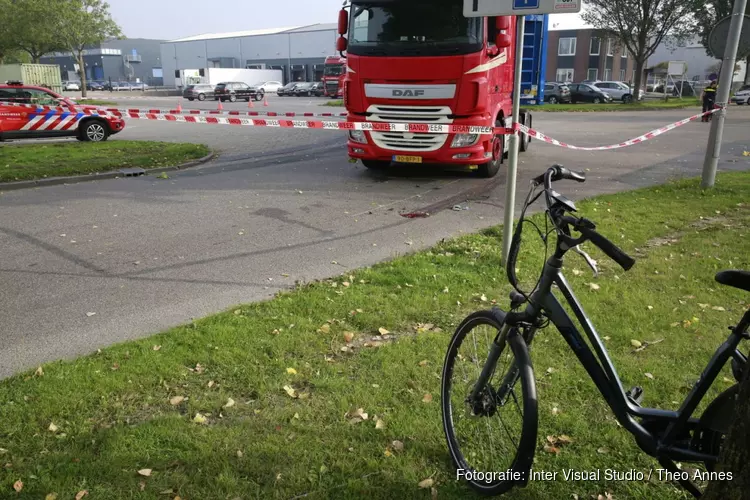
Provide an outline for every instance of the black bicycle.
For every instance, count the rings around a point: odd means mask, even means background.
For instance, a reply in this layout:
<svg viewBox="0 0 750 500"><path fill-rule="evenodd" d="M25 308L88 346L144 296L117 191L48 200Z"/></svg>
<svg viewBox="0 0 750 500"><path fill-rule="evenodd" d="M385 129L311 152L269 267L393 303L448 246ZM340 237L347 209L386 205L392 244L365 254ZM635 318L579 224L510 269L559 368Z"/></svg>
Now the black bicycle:
<svg viewBox="0 0 750 500"><path fill-rule="evenodd" d="M561 180L585 181L585 176L556 164L533 181L513 237L506 271L514 290L510 293L511 313L497 308L473 313L463 320L452 337L444 363L441 388L443 424L449 450L459 477L466 479L473 488L486 495L499 495L516 486L526 486L537 442L538 406L534 373L528 350L536 332L550 323L556 327L588 373L621 425L633 435L639 447L659 462L675 481L696 497L701 495L700 487L674 462L703 463L710 477L732 420L742 373L747 365L747 357L738 350L741 339L749 339L750 309L746 312L727 339L717 350L677 411L641 407L643 391L639 386L625 391L602 341L562 273L564 257L570 249L582 255L596 273L596 263L578 246L589 241L627 271L636 262L597 231L594 222L570 215L576 211L575 203L552 189L552 183ZM520 245L526 209L543 194L546 201L546 214L556 237L555 251L546 261L535 288L528 295L519 289L515 267ZM729 359L736 384L718 395L698 419L692 415ZM750 292L750 271L729 270L719 272L714 279L722 284ZM588 344L552 291L553 286L557 287L585 332Z"/></svg>

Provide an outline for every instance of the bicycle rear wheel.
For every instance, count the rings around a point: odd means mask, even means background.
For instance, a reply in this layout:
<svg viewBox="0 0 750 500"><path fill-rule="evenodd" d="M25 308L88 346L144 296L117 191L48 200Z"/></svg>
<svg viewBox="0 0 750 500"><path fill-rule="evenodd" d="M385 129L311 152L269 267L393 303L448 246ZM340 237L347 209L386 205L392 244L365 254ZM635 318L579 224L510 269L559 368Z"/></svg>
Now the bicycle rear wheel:
<svg viewBox="0 0 750 500"><path fill-rule="evenodd" d="M457 472L457 479L465 479L478 492L488 495L502 494L517 485L526 485L535 450L538 422L538 406L533 368L526 343L515 327L501 335L503 325L492 311L478 311L468 316L458 327L450 343L443 368L441 392L443 425L449 450ZM499 355L489 368L491 374L486 384L479 390L476 399L471 396L488 358L490 348L496 341L501 350Z"/></svg>

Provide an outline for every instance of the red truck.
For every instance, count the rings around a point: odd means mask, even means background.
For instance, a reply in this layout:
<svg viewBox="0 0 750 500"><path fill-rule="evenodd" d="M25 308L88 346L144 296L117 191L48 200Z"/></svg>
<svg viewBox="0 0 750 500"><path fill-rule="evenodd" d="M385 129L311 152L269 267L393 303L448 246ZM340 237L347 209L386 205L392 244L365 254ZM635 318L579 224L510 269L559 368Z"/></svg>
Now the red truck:
<svg viewBox="0 0 750 500"><path fill-rule="evenodd" d="M511 127L515 32L516 16L477 18L463 17L463 0L352 0L339 13L337 49L342 55L346 51L346 75L344 81L344 100L349 122L378 122L436 124L496 127ZM348 137L348 155L371 169L381 169L393 163L461 164L485 177L495 177L508 151L508 135L483 135L471 133L414 133L389 131L351 130ZM518 120L531 127L531 114L523 109ZM520 151L526 151L529 146L528 136L522 136Z"/></svg>
<svg viewBox="0 0 750 500"><path fill-rule="evenodd" d="M325 96L332 98L343 98L343 85L346 72L346 58L339 56L329 56L325 58L323 82Z"/></svg>

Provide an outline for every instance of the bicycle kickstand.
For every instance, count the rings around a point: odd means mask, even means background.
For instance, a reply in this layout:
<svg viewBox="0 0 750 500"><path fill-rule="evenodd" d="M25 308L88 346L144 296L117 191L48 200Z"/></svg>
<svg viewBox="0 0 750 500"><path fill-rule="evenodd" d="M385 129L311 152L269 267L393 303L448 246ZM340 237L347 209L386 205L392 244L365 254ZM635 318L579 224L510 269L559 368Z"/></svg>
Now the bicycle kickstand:
<svg viewBox="0 0 750 500"><path fill-rule="evenodd" d="M681 478L676 480L682 487L696 498L702 498L702 493L698 487L689 479L683 479ZM657 460L661 465L671 473L678 474L684 471L677 467L676 463L672 460L667 458L661 458ZM679 475L676 477L680 477Z"/></svg>

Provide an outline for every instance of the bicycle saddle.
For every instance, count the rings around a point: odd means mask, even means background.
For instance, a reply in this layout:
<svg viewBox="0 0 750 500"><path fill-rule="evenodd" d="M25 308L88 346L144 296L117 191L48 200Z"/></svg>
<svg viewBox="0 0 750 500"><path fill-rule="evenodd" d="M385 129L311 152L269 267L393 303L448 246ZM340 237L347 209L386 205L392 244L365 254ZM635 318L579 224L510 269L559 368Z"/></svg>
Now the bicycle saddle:
<svg viewBox="0 0 750 500"><path fill-rule="evenodd" d="M736 270L725 270L716 274L715 279L718 283L750 292L750 271Z"/></svg>

